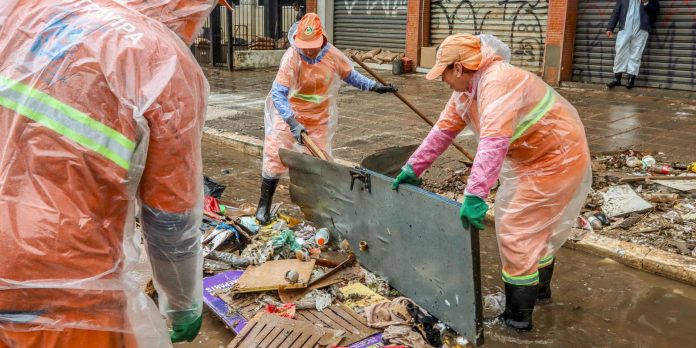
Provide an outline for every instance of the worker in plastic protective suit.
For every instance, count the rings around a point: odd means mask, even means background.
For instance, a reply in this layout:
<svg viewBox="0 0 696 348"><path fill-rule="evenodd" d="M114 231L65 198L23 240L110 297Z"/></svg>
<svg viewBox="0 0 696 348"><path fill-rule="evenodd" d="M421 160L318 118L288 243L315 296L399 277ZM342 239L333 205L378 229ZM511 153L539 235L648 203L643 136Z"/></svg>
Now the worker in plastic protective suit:
<svg viewBox="0 0 696 348"><path fill-rule="evenodd" d="M424 141L410 158L392 185L396 189L400 183L418 184L420 176L451 143L468 124L478 139L477 151L470 173L460 214L463 225L483 229L483 220L488 209L485 201L497 178L501 183L495 198L495 224L502 263L502 277L505 285L506 307L501 319L507 326L521 330L532 330L532 313L537 299L550 299L551 291L550 285L554 264L554 254L566 240L590 188L591 174L589 151L583 126L574 107L534 74L509 64L510 49L492 35L457 34L446 38L438 50L436 64L426 77L431 80L440 76L454 91L439 119Z"/></svg>
<svg viewBox="0 0 696 348"><path fill-rule="evenodd" d="M341 80L363 91L373 91L381 94L398 90L392 85L382 85L358 73L344 54L329 43L324 35L319 17L314 13L308 13L290 30L289 37L291 44L281 60L280 67L266 102L265 115L265 140L264 145L261 194L256 215L257 220L264 225L271 221L270 210L273 196L280 176L287 172L287 167L280 161L279 148L302 150L302 133L306 132L309 137L330 156L331 152L331 142L337 126L337 110L336 99Z"/></svg>
<svg viewBox="0 0 696 348"><path fill-rule="evenodd" d="M173 341L193 340L200 328L202 305L202 251L198 227L202 216L201 137L209 85L188 47L213 7L215 0L7 0L0 2L0 222L0 347L170 347ZM160 314L152 301L142 291L135 273L143 234L159 298ZM143 233L135 231L135 215L139 215ZM172 323L173 329L169 334L162 313Z"/></svg>
<svg viewBox="0 0 696 348"><path fill-rule="evenodd" d="M608 38L612 38L614 29L618 26L619 32L616 39L614 64L613 69L615 78L606 85L610 89L621 85L621 82L623 73L627 73L628 77L626 88L631 90L634 86L636 77L639 73L643 51L646 45L650 33L655 27L655 23L659 12L660 6L658 0L617 0L610 20L608 24L606 34Z"/></svg>

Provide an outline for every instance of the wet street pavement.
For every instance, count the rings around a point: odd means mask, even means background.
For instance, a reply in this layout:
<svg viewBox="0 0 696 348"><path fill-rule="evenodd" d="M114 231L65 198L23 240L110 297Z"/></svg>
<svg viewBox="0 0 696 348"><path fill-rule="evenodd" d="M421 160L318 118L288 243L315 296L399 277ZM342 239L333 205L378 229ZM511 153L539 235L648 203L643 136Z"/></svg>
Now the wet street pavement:
<svg viewBox="0 0 696 348"><path fill-rule="evenodd" d="M568 249L563 249L558 253L553 289L553 303L538 305L535 311L535 330L530 333L514 333L494 323L485 328L485 347L692 347L695 338L694 325L696 321L696 288L627 267L610 260ZM259 194L260 159L234 151L227 146L205 140L203 148L205 174L227 186L223 199L227 200L255 202ZM494 230L481 231L481 264L483 295L501 293L500 266ZM203 328L198 338L193 342L177 346L211 348L226 347L233 337L230 331L211 314L206 311ZM275 201L285 201L284 210L294 215L301 214L289 201L287 182L282 181ZM489 317L493 315L489 309L483 312Z"/></svg>
<svg viewBox="0 0 696 348"><path fill-rule="evenodd" d="M608 151L625 148L632 148L667 153L672 160L696 161L693 149L696 145L696 99L679 99L665 90L653 90L649 95L639 90L628 91L622 87L609 91L595 88L564 87L555 88L577 108L585 126L590 146L593 151ZM419 144L431 128L394 96L362 92L343 83L338 98L339 127L334 142L334 155L339 158L356 162L380 150L390 147ZM207 126L215 129L228 131L263 139L263 110L266 97L276 73L274 69L231 72L207 69L206 74L211 84L211 95ZM436 119L451 94L448 85L439 81L426 81L423 74L415 74L394 76L388 71L378 71L385 79L398 85L401 93L432 120ZM435 168L461 168L459 161L463 156L451 148L435 164ZM475 145L470 133L464 131L456 141L473 152Z"/></svg>

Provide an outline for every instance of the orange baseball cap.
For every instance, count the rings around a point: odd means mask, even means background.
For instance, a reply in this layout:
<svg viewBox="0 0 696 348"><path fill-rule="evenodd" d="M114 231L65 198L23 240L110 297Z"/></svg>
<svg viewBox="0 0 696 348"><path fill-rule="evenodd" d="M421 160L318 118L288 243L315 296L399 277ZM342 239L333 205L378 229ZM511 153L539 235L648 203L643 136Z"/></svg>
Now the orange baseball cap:
<svg viewBox="0 0 696 348"><path fill-rule="evenodd" d="M325 38L324 35L323 30L319 16L315 13L308 13L299 20L297 31L294 36L294 43L297 48L304 49L320 48L323 44Z"/></svg>
<svg viewBox="0 0 696 348"><path fill-rule="evenodd" d="M459 62L468 70L478 70L480 64L482 59L480 39L474 35L468 34L456 34L448 37L443 41L438 50L436 56L436 63L426 76L426 79L432 80L440 76L449 65Z"/></svg>

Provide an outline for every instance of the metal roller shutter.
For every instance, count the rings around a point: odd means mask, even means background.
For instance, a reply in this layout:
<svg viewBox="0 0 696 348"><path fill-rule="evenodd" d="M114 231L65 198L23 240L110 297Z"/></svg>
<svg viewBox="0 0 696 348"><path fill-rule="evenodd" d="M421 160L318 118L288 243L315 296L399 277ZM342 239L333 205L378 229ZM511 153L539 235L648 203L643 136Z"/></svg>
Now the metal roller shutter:
<svg viewBox="0 0 696 348"><path fill-rule="evenodd" d="M337 0L334 4L334 44L340 48L349 48L367 50L378 48L399 52L405 50L407 13L407 0Z"/></svg>
<svg viewBox="0 0 696 348"><path fill-rule="evenodd" d="M543 68L544 46L546 35L548 8L548 0L515 1L483 0L479 1L459 0L431 0L431 16L430 35L431 45L438 45L448 36L455 33L490 34L494 35L510 46L512 54L512 63L540 75Z"/></svg>
<svg viewBox="0 0 696 348"><path fill-rule="evenodd" d="M661 8L656 30L649 38L643 56L640 73L636 81L636 85L650 87L696 91L696 1L660 1ZM602 0L587 0L579 2L576 36L574 55L573 80L592 83L607 83L613 75L613 62L615 51L615 36L610 39L606 37L606 27L611 16L615 2Z"/></svg>

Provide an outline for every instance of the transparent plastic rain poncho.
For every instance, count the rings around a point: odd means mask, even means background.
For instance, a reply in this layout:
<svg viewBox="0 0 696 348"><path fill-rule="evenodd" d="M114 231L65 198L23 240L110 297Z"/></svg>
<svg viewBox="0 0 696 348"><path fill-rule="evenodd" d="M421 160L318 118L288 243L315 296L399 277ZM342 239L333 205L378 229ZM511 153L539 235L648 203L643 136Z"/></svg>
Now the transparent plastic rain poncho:
<svg viewBox="0 0 696 348"><path fill-rule="evenodd" d="M377 83L355 71L347 57L338 49L329 43L325 43L316 58L310 58L294 45L293 36L297 27L297 23L290 28L288 36L291 46L283 55L278 72L265 104L265 134L262 176L270 179L279 177L288 171L279 159L279 149L283 148L308 153L307 149L295 141L286 120L292 116L305 127L310 138L331 157L331 143L336 131L338 118L337 97L342 80L355 87L365 91L371 90Z"/></svg>
<svg viewBox="0 0 696 348"><path fill-rule="evenodd" d="M478 139L478 148L464 195L473 195L486 199L497 178L501 183L495 198L495 219L505 281L514 282L521 277L533 275L539 266L543 266L566 240L584 202L591 185L591 169L589 151L583 126L575 108L538 77L529 72L509 64L510 54L509 48L492 35L480 35L483 59L472 80L469 92L454 92L431 132L408 161L419 177L466 126L470 127Z"/></svg>
<svg viewBox="0 0 696 348"><path fill-rule="evenodd" d="M8 333L22 331L80 329L121 333L125 340L139 347L171 347L164 318L138 285L135 268L139 260L142 234L135 229L135 215L139 215L162 311L172 323L185 324L200 316L202 308L202 258L199 227L202 213L202 169L200 144L209 85L188 47L216 1L212 0L185 1L173 0L60 0L52 1L14 0L0 2L0 222L0 345Z"/></svg>

